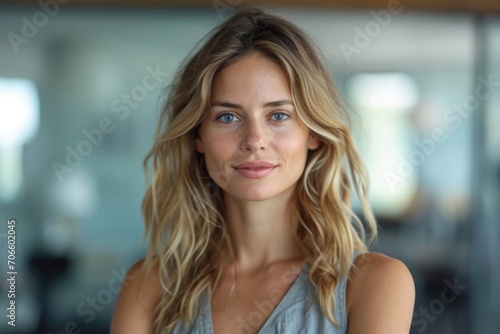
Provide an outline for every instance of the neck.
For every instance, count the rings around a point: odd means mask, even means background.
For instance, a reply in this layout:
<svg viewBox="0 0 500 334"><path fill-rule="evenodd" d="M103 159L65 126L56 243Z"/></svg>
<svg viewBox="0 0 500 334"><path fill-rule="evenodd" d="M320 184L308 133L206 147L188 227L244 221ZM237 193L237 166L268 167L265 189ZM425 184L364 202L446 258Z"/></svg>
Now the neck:
<svg viewBox="0 0 500 334"><path fill-rule="evenodd" d="M294 238L292 207L293 203L291 194L283 194L272 199L264 201L243 201L224 193L225 219L233 248L237 267L242 271L246 272L263 269L275 263L299 258L299 252Z"/></svg>

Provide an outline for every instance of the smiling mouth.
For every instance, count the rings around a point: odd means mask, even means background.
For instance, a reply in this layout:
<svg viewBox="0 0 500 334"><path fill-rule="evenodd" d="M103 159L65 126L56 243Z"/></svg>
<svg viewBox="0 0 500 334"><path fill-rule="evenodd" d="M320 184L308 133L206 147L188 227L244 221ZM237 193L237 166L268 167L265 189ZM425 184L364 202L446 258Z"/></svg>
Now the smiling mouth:
<svg viewBox="0 0 500 334"><path fill-rule="evenodd" d="M232 166L240 175L249 178L260 178L271 174L278 165L264 160L252 160L237 164Z"/></svg>
<svg viewBox="0 0 500 334"><path fill-rule="evenodd" d="M235 168L235 170L244 176L251 178L258 178L266 176L272 173L277 166L272 166L274 167L255 167L239 168Z"/></svg>

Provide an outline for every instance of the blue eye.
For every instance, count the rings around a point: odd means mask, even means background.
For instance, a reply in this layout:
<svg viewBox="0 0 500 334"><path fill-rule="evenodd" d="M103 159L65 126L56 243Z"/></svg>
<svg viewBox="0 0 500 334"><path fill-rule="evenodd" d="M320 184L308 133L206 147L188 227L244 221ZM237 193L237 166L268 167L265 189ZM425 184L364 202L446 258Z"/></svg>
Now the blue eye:
<svg viewBox="0 0 500 334"><path fill-rule="evenodd" d="M282 112L278 113L276 113L271 116L275 118L273 119L276 121L283 121L290 117L290 115L286 113Z"/></svg>
<svg viewBox="0 0 500 334"><path fill-rule="evenodd" d="M228 113L225 113L217 117L218 120L220 120L225 123L229 123L233 122L236 118L236 116L232 114Z"/></svg>

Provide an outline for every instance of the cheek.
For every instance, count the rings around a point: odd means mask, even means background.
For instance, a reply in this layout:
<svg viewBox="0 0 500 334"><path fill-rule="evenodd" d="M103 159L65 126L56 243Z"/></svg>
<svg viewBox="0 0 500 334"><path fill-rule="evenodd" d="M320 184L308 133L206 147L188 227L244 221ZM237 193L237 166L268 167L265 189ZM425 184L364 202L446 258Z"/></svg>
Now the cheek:
<svg viewBox="0 0 500 334"><path fill-rule="evenodd" d="M219 136L207 136L204 141L205 155L205 159L207 163L207 168L210 169L215 167L220 168L230 157L233 153L234 150L233 145L234 141L229 138L224 139Z"/></svg>
<svg viewBox="0 0 500 334"><path fill-rule="evenodd" d="M288 155L297 159L303 155L306 156L308 148L307 147L307 138L300 134L295 133L291 133L281 137L277 138L276 144L280 147L282 152Z"/></svg>
<svg viewBox="0 0 500 334"><path fill-rule="evenodd" d="M231 159L233 155L234 149L231 145L232 141L218 138L208 138L204 145L205 149L205 162L208 173L211 178L219 187L224 188L228 185L230 180L229 167L232 161Z"/></svg>

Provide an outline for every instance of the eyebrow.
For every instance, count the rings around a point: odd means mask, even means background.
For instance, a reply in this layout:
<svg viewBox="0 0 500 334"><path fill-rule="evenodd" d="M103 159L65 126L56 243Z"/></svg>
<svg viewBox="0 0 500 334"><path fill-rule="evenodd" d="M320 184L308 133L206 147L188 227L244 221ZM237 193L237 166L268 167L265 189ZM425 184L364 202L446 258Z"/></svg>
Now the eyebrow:
<svg viewBox="0 0 500 334"><path fill-rule="evenodd" d="M214 101L211 105L212 107L217 106L225 107L229 108L238 109L244 109L241 105L228 102L224 101ZM293 102L289 100L277 100L279 101L274 101L265 103L263 106L264 108L269 107L275 107L285 105L292 105L293 107Z"/></svg>

